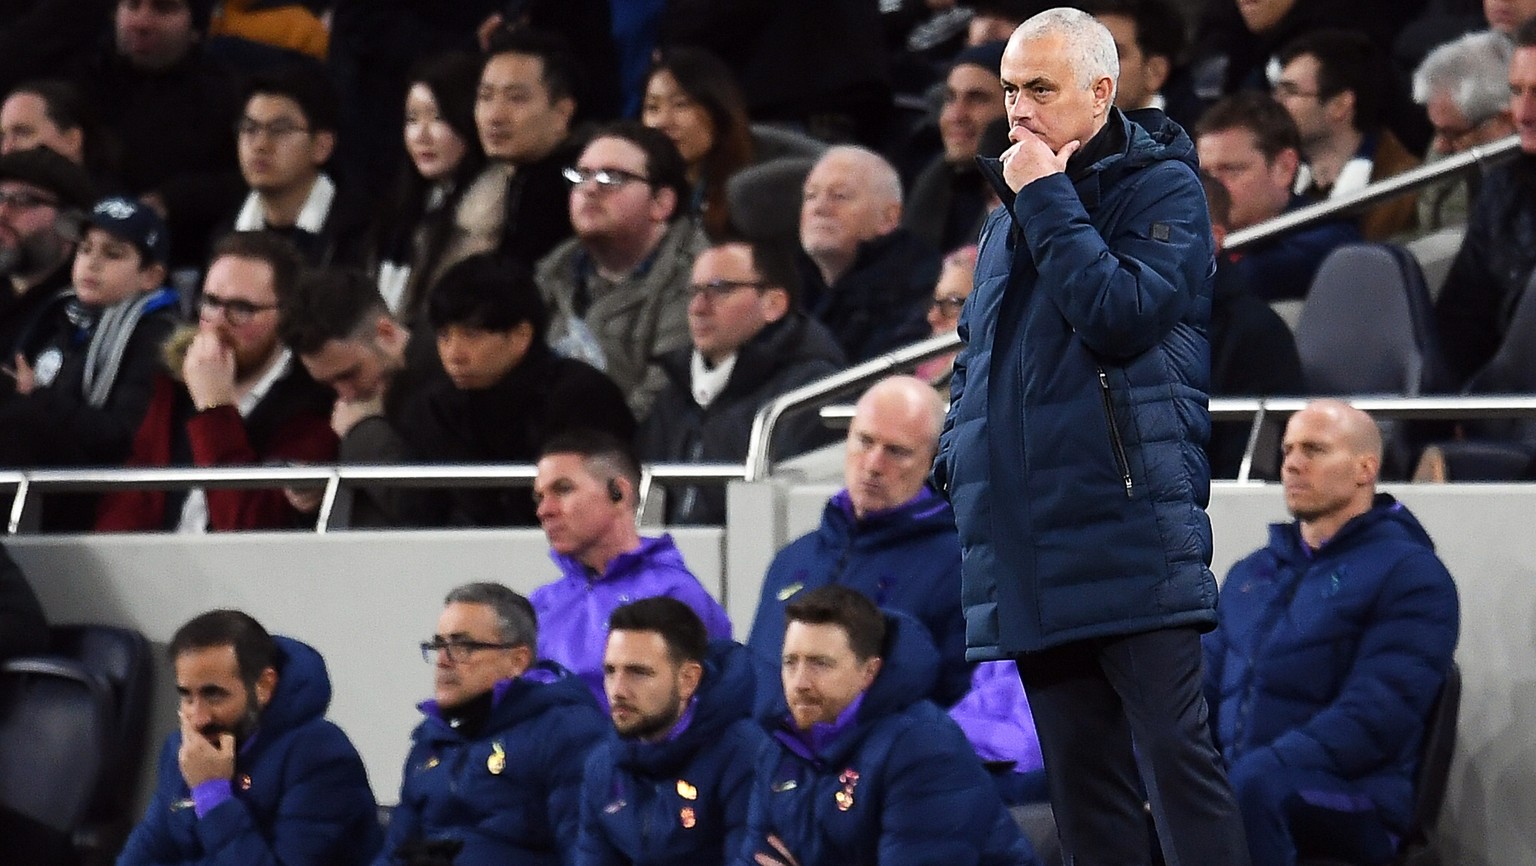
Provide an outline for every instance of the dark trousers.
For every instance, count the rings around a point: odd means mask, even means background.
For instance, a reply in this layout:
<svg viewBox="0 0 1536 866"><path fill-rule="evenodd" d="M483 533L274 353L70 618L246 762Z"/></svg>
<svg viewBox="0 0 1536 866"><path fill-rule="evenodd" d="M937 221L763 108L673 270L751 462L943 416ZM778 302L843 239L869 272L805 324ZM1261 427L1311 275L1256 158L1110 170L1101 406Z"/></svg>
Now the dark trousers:
<svg viewBox="0 0 1536 866"><path fill-rule="evenodd" d="M1149 804L1166 866L1246 866L1249 861L1241 819L1207 725L1207 708L1202 691L1202 656L1198 631L1190 626L1077 642L1018 657L1017 662L1041 745L1055 819L1067 866L1146 866L1153 850L1143 801Z"/></svg>

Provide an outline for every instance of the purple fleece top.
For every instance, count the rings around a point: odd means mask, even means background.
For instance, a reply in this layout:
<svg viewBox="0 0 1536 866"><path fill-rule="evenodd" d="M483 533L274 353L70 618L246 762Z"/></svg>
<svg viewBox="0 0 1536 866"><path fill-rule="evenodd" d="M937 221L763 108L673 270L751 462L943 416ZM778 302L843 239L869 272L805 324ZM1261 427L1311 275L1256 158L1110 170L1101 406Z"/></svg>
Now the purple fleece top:
<svg viewBox="0 0 1536 866"><path fill-rule="evenodd" d="M551 558L563 572L563 577L536 590L530 598L538 619L538 657L554 661L581 677L606 712L608 705L602 682L602 660L610 616L617 607L645 597L666 596L684 602L702 618L710 638L731 638L731 624L725 611L687 567L669 534L654 538L642 538L639 548L616 557L599 576L574 559L551 552Z"/></svg>

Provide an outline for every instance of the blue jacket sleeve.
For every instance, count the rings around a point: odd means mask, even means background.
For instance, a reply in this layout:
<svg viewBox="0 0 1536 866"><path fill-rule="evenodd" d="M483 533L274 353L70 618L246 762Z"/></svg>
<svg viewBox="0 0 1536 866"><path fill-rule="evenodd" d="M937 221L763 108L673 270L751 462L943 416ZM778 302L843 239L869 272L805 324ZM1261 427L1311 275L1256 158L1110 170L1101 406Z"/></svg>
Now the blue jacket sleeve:
<svg viewBox="0 0 1536 866"><path fill-rule="evenodd" d="M584 770L581 791L579 826L576 845L576 866L624 866L625 860L620 852L608 840L601 827L599 813L603 807L605 795L604 784L609 778L608 772L612 762L604 759L605 749L598 747L589 757Z"/></svg>
<svg viewBox="0 0 1536 866"><path fill-rule="evenodd" d="M551 831L559 849L562 863L571 866L576 862L576 846L569 843L579 836L583 773L591 750L607 735L607 719L598 713L572 713L563 719L547 739L547 766L545 785L548 792L548 813Z"/></svg>
<svg viewBox="0 0 1536 866"><path fill-rule="evenodd" d="M1440 560L1428 550L1406 556L1384 583L1375 609L1376 621L1367 625L1348 677L1336 699L1301 726L1284 733L1269 746L1246 754L1233 767L1232 775L1246 777L1279 766L1325 771L1343 778L1355 778L1395 758L1421 729L1453 654L1459 628L1459 608L1453 581Z"/></svg>
<svg viewBox="0 0 1536 866"><path fill-rule="evenodd" d="M142 819L133 829L116 861L117 866L167 866L181 861L171 840L169 822L171 812L184 785L177 761L178 746L174 737L164 743L158 765L158 779L156 789ZM191 804L187 803L184 808L191 809Z"/></svg>
<svg viewBox="0 0 1536 866"><path fill-rule="evenodd" d="M726 829L723 851L726 862L743 848L750 836L749 827L757 761L764 747L770 745L760 727L750 719L736 723L728 733L736 742L736 747L729 756L720 780L719 796L723 804L724 825Z"/></svg>
<svg viewBox="0 0 1536 866"><path fill-rule="evenodd" d="M1156 346L1181 319L1195 299L1197 287L1210 278L1215 263L1203 190L1192 170L1182 163L1169 161L1149 166L1117 208L1123 208L1112 237L1102 237L1091 221L1067 175L1057 172L1026 185L1015 198L1012 211L1024 237L1018 255L1030 255L1039 274L1037 286L1050 295L1071 327L1089 349L1110 359L1127 359Z"/></svg>
<svg viewBox="0 0 1536 866"><path fill-rule="evenodd" d="M291 762L300 772L288 778L271 828L260 828L243 801L235 796L216 807L197 822L197 834L206 854L201 862L207 866L306 866L361 859L347 856L361 845L378 845L377 834L370 840L355 839L358 785L367 788L366 774L353 747L339 729L329 725L319 728L310 743L295 745L294 754L303 758Z"/></svg>
<svg viewBox="0 0 1536 866"><path fill-rule="evenodd" d="M744 834L739 834L740 846L734 849L727 847L727 865L732 866L756 866L755 854L761 851L771 851L766 838L775 832L768 801L768 788L780 747L766 736L756 751L755 759L748 764L752 769L752 776L748 783L749 791L747 795L747 819Z"/></svg>
<svg viewBox="0 0 1536 866"><path fill-rule="evenodd" d="M884 866L904 866L908 864L944 864L948 866L974 866L982 861L983 846L994 831L992 820L1002 808L995 788L973 756L958 727L945 718L943 729L931 724L911 726L892 746L881 776L885 779L878 862Z"/></svg>
<svg viewBox="0 0 1536 866"><path fill-rule="evenodd" d="M392 866L392 855L402 842L421 836L421 818L414 804L408 802L402 797L391 812L383 847L370 866ZM407 756L402 774L402 779L407 778L411 768L417 760L415 745Z"/></svg>

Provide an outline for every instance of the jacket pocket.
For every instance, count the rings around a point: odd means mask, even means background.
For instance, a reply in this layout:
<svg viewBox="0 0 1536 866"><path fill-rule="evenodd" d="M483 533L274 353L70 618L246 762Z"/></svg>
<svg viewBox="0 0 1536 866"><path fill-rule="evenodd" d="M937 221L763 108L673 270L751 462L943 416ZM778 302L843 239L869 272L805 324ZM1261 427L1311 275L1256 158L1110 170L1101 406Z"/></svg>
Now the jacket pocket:
<svg viewBox="0 0 1536 866"><path fill-rule="evenodd" d="M1113 452L1127 498L1133 498L1133 482L1124 446L1124 442L1116 416L1114 412L1112 394L1107 374L1102 366L1096 365L1096 370L1100 387L1100 393L1108 427Z"/></svg>

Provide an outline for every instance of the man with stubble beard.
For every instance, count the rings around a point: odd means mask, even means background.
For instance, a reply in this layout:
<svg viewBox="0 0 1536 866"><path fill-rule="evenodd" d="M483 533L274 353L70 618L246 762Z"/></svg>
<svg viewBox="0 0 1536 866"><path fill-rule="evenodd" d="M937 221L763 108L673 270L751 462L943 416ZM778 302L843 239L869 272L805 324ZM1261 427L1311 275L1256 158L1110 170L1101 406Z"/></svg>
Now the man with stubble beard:
<svg viewBox="0 0 1536 866"><path fill-rule="evenodd" d="M208 466L334 462L338 441L330 426L332 400L329 391L316 384L278 338L278 297L291 296L301 268L297 251L287 241L266 232L234 232L217 245L200 298L198 326L173 335L165 354L172 374L161 377L137 434L129 466ZM130 491L107 494L98 515L97 528L111 530L175 529L182 532L293 527L302 519L280 489L196 489L189 491Z"/></svg>
<svg viewBox="0 0 1536 866"><path fill-rule="evenodd" d="M168 737L159 761L159 777L153 799L117 861L118 865L245 863L365 863L381 843L375 802L361 758L346 735L324 717L332 692L321 656L304 642L270 634L253 618L238 610L214 610L195 617L178 630L168 645L179 699L179 730Z"/></svg>

